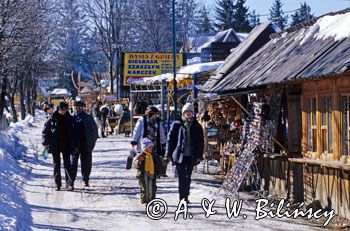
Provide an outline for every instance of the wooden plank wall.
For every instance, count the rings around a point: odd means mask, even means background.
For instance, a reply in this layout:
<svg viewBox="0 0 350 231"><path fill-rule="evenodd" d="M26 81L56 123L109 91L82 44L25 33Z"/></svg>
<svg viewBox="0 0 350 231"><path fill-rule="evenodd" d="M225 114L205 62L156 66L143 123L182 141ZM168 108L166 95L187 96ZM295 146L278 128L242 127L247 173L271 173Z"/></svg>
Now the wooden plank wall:
<svg viewBox="0 0 350 231"><path fill-rule="evenodd" d="M321 125L322 121L321 108L321 96L332 96L332 106L333 112L332 116L333 142L333 160L338 161L341 156L342 147L341 110L340 100L342 95L350 95L350 74L347 73L340 77L309 81L302 84L302 97L301 101L302 109L302 136L301 149L303 157L310 157L307 153L308 132L307 123L307 108L308 98L312 97L316 97L317 111L316 110L317 128L317 156L320 157L323 149L322 144L322 140ZM350 184L349 171L333 168L325 168L318 165L304 165L303 177L304 199L308 204L315 200L320 200L322 207L327 208L335 209L336 213L341 216L350 219Z"/></svg>

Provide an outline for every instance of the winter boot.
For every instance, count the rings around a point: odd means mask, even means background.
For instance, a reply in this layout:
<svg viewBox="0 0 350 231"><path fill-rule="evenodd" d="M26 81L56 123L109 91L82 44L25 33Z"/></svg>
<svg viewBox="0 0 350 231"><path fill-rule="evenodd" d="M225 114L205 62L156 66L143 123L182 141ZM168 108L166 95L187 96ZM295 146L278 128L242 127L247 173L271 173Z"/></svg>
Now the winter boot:
<svg viewBox="0 0 350 231"><path fill-rule="evenodd" d="M84 185L85 187L89 187L89 182L88 181L84 181Z"/></svg>
<svg viewBox="0 0 350 231"><path fill-rule="evenodd" d="M69 185L67 189L69 191L73 191L74 190L74 186L73 185Z"/></svg>

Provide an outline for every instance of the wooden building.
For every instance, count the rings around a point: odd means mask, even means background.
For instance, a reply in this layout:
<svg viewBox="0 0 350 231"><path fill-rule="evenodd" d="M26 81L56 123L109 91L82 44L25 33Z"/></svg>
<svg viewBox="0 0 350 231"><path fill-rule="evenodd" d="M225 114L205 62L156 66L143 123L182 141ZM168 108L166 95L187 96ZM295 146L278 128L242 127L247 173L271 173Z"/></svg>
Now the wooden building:
<svg viewBox="0 0 350 231"><path fill-rule="evenodd" d="M287 155L264 155L263 161L264 167L265 188L272 194L289 199L295 202L302 201L309 203L319 201L323 209L334 209L339 216L350 218L350 167L349 142L350 120L349 116L350 100L350 31L349 22L350 8L322 16L307 23L303 23L279 33L270 36L270 41L253 54L236 68L210 85L206 90L223 96L234 95L244 95L253 92L257 93L260 98L270 102L270 107L277 107L274 102L275 94L279 92L281 99L280 111L277 123L276 135L277 141L286 147Z"/></svg>

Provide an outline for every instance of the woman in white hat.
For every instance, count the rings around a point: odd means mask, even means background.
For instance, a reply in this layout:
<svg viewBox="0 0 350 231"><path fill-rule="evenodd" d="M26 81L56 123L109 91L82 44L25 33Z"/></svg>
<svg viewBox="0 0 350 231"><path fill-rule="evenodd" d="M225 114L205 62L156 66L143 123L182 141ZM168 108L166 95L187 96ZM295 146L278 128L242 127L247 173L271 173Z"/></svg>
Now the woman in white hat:
<svg viewBox="0 0 350 231"><path fill-rule="evenodd" d="M172 161L176 166L179 178L179 200L185 199L186 202L189 203L188 198L190 189L191 177L194 166L200 163L203 158L204 140L203 129L194 116L194 108L192 103L186 103L182 109L182 118L171 125L170 130L168 135L167 146L167 159Z"/></svg>

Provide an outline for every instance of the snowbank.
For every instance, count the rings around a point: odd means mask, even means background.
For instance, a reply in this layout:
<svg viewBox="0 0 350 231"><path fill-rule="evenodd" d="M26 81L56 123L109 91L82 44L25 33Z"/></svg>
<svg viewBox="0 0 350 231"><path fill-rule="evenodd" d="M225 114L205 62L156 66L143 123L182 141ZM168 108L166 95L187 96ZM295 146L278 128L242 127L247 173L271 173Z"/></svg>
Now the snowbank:
<svg viewBox="0 0 350 231"><path fill-rule="evenodd" d="M4 131L0 131L0 230L16 230L18 227L18 221L24 217L30 216L30 211L27 206L21 189L24 179L28 173L28 169L20 165L24 162L25 154L28 152L27 147L31 145L30 143L23 144L20 137L24 130L30 131L30 129L36 121L36 119L41 118L46 115L41 111L36 111L37 118L34 118L33 116L27 115L25 119L16 123L11 123L9 130Z"/></svg>

